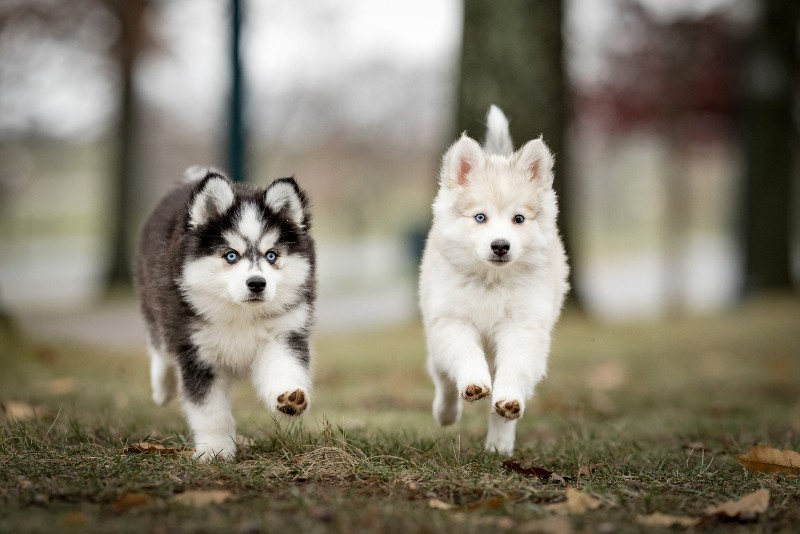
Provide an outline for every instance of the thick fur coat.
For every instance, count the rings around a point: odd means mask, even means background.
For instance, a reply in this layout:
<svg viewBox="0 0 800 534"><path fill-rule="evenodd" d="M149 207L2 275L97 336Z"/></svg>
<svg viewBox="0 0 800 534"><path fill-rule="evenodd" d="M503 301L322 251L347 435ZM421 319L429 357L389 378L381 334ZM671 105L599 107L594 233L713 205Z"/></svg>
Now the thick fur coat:
<svg viewBox="0 0 800 534"><path fill-rule="evenodd" d="M568 265L557 227L557 201L553 186L553 157L541 139L529 141L514 153L506 117L493 105L487 117L488 125L484 147L464 134L444 155L439 178L439 190L433 205L433 222L427 240L420 273L420 302L428 349L428 369L435 385L433 415L441 425L450 425L460 418L463 402L490 397L489 421L485 449L509 455L514 451L515 427L535 389L546 373L552 333L567 291Z"/></svg>
<svg viewBox="0 0 800 534"><path fill-rule="evenodd" d="M187 171L187 181L162 199L142 229L135 277L148 330L153 400L163 405L180 392L195 444L197 459L230 458L236 453L235 428L229 393L230 381L248 374L261 398L273 412L293 416L302 414L309 405L311 385L311 358L309 340L315 301L315 250L306 195L292 178L278 179L265 189L235 183L214 170L194 168Z"/></svg>

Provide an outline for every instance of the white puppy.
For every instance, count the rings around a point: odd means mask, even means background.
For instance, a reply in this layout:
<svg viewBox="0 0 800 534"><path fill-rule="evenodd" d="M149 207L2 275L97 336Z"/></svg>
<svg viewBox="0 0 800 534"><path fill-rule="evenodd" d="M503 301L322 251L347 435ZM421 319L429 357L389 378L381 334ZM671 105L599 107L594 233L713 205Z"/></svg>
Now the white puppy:
<svg viewBox="0 0 800 534"><path fill-rule="evenodd" d="M420 302L428 347L428 368L436 387L432 413L440 425L449 425L460 419L462 398L473 402L491 394L491 400L486 450L508 455L513 454L516 420L521 417L537 383L545 376L552 331L567 291L568 264L556 225L557 203L553 185L553 157L541 138L530 141L514 153L505 115L493 105L487 116L488 126L484 148L464 134L444 155L439 178L439 191L433 205L433 220L421 265Z"/></svg>

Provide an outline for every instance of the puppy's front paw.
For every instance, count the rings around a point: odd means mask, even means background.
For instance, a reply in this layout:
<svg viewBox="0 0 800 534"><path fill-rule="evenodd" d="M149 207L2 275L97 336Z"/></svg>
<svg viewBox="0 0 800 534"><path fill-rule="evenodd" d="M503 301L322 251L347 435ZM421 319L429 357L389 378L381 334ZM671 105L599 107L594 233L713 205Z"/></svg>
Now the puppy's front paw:
<svg viewBox="0 0 800 534"><path fill-rule="evenodd" d="M277 410L289 416L299 416L305 411L308 406L308 395L301 387L291 391L287 391L281 394L277 398Z"/></svg>
<svg viewBox="0 0 800 534"><path fill-rule="evenodd" d="M197 443L192 459L204 462L232 460L235 456L236 452L236 446L232 439L219 439L212 442Z"/></svg>
<svg viewBox="0 0 800 534"><path fill-rule="evenodd" d="M473 402L481 399L485 397L491 393L491 388L487 386L471 383L463 389L461 394L462 398L470 402Z"/></svg>
<svg viewBox="0 0 800 534"><path fill-rule="evenodd" d="M501 416L510 420L513 420L521 417L524 407L523 403L514 399L503 399L495 402L494 406L495 412Z"/></svg>

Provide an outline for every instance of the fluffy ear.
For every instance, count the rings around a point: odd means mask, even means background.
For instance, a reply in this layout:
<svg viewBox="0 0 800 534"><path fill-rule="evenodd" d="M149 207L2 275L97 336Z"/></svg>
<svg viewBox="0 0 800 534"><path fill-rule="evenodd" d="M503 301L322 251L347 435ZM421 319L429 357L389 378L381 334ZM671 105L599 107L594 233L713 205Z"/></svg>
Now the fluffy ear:
<svg viewBox="0 0 800 534"><path fill-rule="evenodd" d="M308 223L308 215L306 211L307 203L306 197L293 178L281 178L274 181L267 189L264 195L264 200L265 204L272 212L282 214L291 221L302 228L306 227Z"/></svg>
<svg viewBox="0 0 800 534"><path fill-rule="evenodd" d="M444 155L440 175L440 179L442 184L448 187L463 186L468 182L470 172L477 167L482 166L485 160L483 150L477 142L466 135L462 134L461 138L452 145Z"/></svg>
<svg viewBox="0 0 800 534"><path fill-rule="evenodd" d="M234 192L232 183L220 173L209 172L206 177L199 182L191 201L189 211L189 221L191 226L197 227L205 223L211 218L230 209L234 202Z"/></svg>
<svg viewBox="0 0 800 534"><path fill-rule="evenodd" d="M530 179L534 182L546 187L551 187L553 182L552 167L553 169L554 159L541 137L537 139L529 141L514 154L513 159L513 165L527 173Z"/></svg>

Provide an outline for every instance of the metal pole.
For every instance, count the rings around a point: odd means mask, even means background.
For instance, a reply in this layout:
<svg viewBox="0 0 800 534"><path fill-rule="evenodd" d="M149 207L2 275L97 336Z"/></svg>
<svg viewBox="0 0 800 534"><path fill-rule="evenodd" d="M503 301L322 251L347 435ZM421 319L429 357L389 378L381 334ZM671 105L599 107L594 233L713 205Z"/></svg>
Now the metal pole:
<svg viewBox="0 0 800 534"><path fill-rule="evenodd" d="M231 76L229 122L228 157L228 165L231 178L235 181L245 181L245 168L246 136L243 113L244 109L244 74L242 66L240 49L242 20L242 0L231 0L231 35L230 48Z"/></svg>

